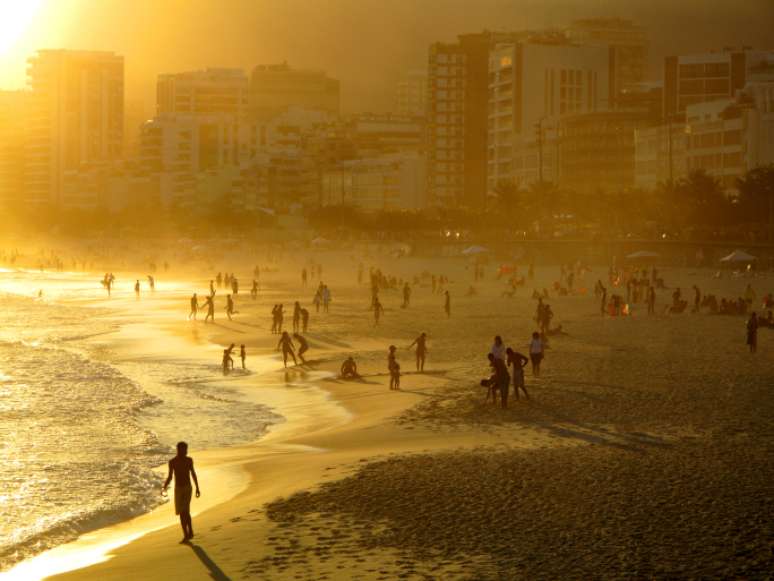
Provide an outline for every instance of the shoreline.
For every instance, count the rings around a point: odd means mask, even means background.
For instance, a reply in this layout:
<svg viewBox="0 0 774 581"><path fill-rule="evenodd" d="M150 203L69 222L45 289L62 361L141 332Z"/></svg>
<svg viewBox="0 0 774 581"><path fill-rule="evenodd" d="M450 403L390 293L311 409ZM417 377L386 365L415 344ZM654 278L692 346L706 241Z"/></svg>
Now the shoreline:
<svg viewBox="0 0 774 581"><path fill-rule="evenodd" d="M267 447L263 454L276 453L284 441L299 435L310 428L314 430L324 429L349 421L346 412L328 393L315 385L328 374L316 374L314 378L298 381L291 392L283 391L274 385L270 376L281 372L282 367L270 368L265 364L258 373L230 378L229 384L246 393L260 389L260 403L279 417L279 421L270 423L258 440L198 450L195 455L199 477L202 482L219 483L207 488L207 494L192 502L192 517L230 501L250 486L250 476L244 465L255 460L254 454L262 447ZM171 510L172 501L167 501L148 512L85 532L73 540L53 547L17 563L8 570L0 573L0 580L37 580L91 566L109 560L111 552L152 532L180 526ZM165 321L143 323L135 322L119 323L117 329L98 335L98 342L115 348L119 343L136 342L138 337L155 336L155 342L174 340L187 347L197 347L195 360L203 364L211 361L205 351L219 349L212 334L202 343L192 344L177 333L171 333ZM122 320L129 315L130 299L106 300L95 299L55 300L58 304L74 304L84 307L109 308L114 312L104 318L108 321ZM158 355L154 350L137 351L137 346L123 348L135 357ZM164 303L158 303L155 309L157 315L168 315ZM315 400L314 416L308 412L308 407L300 401ZM156 473L166 475L166 465L153 468ZM253 358L269 359L268 353ZM121 370L120 363L107 361ZM327 408L327 413L319 414L321 408ZM78 273L88 280L89 274ZM298 399L299 404L288 400ZM22 297L27 295L12 293ZM55 275L70 273L51 273Z"/></svg>

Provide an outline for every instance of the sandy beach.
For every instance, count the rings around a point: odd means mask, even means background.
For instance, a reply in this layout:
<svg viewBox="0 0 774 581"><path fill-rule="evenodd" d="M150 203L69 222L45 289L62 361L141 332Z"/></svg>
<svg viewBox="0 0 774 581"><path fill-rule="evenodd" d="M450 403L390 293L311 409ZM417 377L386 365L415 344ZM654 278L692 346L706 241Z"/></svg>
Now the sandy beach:
<svg viewBox="0 0 774 581"><path fill-rule="evenodd" d="M400 309L399 291L382 291L385 314L379 326L373 324L367 285L356 285L357 261L330 251L319 256L334 292L331 313L315 313L309 302L314 288L301 289L299 265L266 275L258 301L239 295L234 321L227 321L219 303L216 325L185 321L188 290L139 301L150 316L135 323L125 309L122 331L104 338L114 359L186 355L192 364L218 366L220 349L232 342L247 344L249 373L223 378L224 389L236 387L284 418L253 443L201 451L190 441L200 474L202 498L193 502L195 537L192 545L179 545L180 530L170 506L164 505L143 517L91 533L18 566L8 578L55 575L54 579L495 579L763 577L771 575L774 501L774 457L771 392L774 381L774 331L761 328L759 353L751 356L744 345L744 318L703 314L663 315L671 290L659 292L657 316L646 316L644 305L625 318L602 318L592 293L549 299L564 334L551 337L541 378L526 374L531 401L512 401L506 411L486 403L478 380L488 375L485 356L496 333L523 352L535 324L531 287L508 299L490 271L473 296L464 296L473 279L464 261L408 259L372 262L395 276L412 277L431 267L451 278L452 314L445 317L442 297L423 284L415 286L410 308ZM288 314L295 299L311 309L309 365L283 370L270 329L270 306L282 301ZM667 287L696 285L722 296L738 296L750 281L760 296L774 285L772 278L714 280L709 270L663 269ZM389 391L386 357L389 344L396 344L403 373L400 391ZM422 330L429 334L426 372L416 373L409 345ZM335 379L341 361L351 353L364 377L359 382ZM538 268L535 288L548 287L558 276L558 267ZM587 276L587 287L604 274L598 267ZM199 294L205 293L206 280L196 279Z"/></svg>

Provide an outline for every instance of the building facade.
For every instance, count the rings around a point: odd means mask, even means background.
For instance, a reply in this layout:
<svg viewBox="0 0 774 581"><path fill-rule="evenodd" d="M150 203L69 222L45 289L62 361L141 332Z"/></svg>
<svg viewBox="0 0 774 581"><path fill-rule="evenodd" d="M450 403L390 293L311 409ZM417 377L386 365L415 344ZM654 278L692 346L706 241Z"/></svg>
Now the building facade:
<svg viewBox="0 0 774 581"><path fill-rule="evenodd" d="M53 50L43 50L28 60L28 80L30 95L27 119L27 141L25 155L25 197L30 203L67 204L63 196L65 175L80 171L90 164L99 164L118 160L122 157L124 122L124 57L108 52Z"/></svg>
<svg viewBox="0 0 774 581"><path fill-rule="evenodd" d="M20 203L24 200L25 176L25 144L26 134L25 127L26 107L28 100L28 93L24 91L0 91L0 205L5 206L12 204Z"/></svg>
<svg viewBox="0 0 774 581"><path fill-rule="evenodd" d="M399 80L396 85L393 112L399 116L420 117L425 117L427 100L427 73L423 70L412 70L404 74Z"/></svg>
<svg viewBox="0 0 774 581"><path fill-rule="evenodd" d="M619 95L636 88L645 81L648 55L648 39L644 28L631 21L613 18L576 19L567 31L570 39L579 44L608 47L609 53L610 102L614 103Z"/></svg>
<svg viewBox="0 0 774 581"><path fill-rule="evenodd" d="M745 49L737 50L728 49L717 52L666 57L664 65L664 115L675 116L684 114L688 106L716 100L731 99L747 84L751 72L767 62L774 61L774 52Z"/></svg>
<svg viewBox="0 0 774 581"><path fill-rule="evenodd" d="M499 44L490 51L488 62L488 157L487 186L492 193L499 183L505 181L527 184L538 181L559 181L557 144L560 122L565 117L601 111L608 108L609 86L609 52L606 47L577 45L558 35L549 37L532 37L517 42Z"/></svg>
<svg viewBox="0 0 774 581"><path fill-rule="evenodd" d="M243 118L247 113L248 93L248 80L242 69L210 68L205 70L159 75L157 82L157 95L156 110L159 115L179 114L211 116L218 115L226 115Z"/></svg>
<svg viewBox="0 0 774 581"><path fill-rule="evenodd" d="M254 68L251 75L249 87L249 106L251 117L255 120L263 120L284 112L293 107L310 110L314 110L336 115L340 113L340 82L330 77L324 71L293 69L286 63L275 65L260 65Z"/></svg>

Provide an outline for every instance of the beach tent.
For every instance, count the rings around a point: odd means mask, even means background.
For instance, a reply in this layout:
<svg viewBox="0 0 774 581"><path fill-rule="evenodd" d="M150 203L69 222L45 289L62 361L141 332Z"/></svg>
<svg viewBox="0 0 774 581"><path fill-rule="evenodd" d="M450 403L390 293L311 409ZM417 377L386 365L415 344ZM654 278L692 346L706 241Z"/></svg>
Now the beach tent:
<svg viewBox="0 0 774 581"><path fill-rule="evenodd" d="M757 257L740 250L735 250L730 254L720 259L720 262L727 263L750 263L756 261Z"/></svg>
<svg viewBox="0 0 774 581"><path fill-rule="evenodd" d="M466 256L471 256L486 253L490 251L486 248L481 246L474 245L467 248L462 251L462 254Z"/></svg>
<svg viewBox="0 0 774 581"><path fill-rule="evenodd" d="M630 260L647 259L652 259L659 258L660 254L655 252L649 251L640 251L632 253L626 256L626 259Z"/></svg>

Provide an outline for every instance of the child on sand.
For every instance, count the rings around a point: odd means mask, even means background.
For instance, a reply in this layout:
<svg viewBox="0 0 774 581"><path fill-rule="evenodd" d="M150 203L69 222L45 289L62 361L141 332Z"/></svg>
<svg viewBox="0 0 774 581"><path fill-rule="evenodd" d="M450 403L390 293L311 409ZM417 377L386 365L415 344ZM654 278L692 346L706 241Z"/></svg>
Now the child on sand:
<svg viewBox="0 0 774 581"><path fill-rule="evenodd" d="M395 360L391 367L390 372L390 390L400 390L400 364Z"/></svg>

